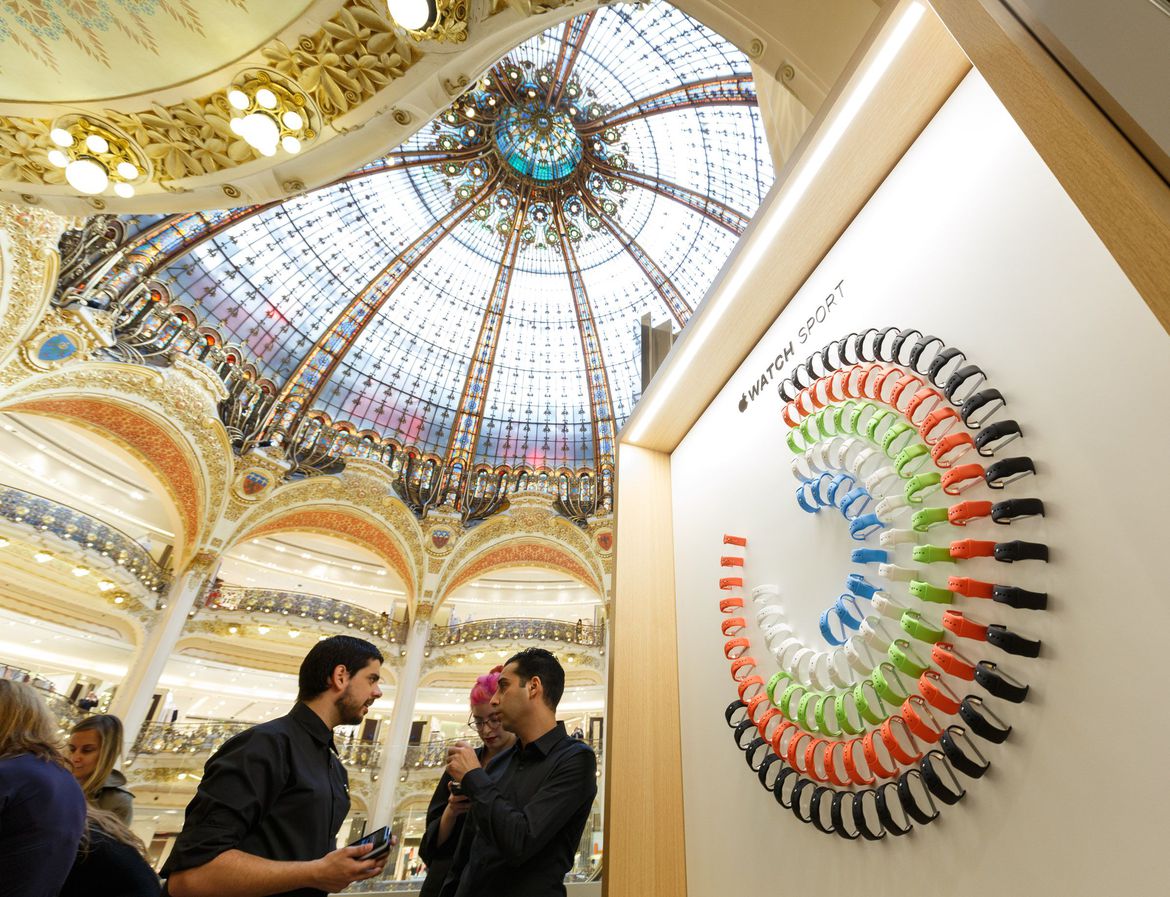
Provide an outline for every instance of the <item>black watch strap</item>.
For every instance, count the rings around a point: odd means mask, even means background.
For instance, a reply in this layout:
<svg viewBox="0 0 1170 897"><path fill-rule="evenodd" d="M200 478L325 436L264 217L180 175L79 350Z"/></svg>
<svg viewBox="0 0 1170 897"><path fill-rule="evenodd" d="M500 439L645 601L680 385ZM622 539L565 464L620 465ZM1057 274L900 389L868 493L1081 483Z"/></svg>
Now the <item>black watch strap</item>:
<svg viewBox="0 0 1170 897"><path fill-rule="evenodd" d="M1008 563L1025 560L1037 560L1047 562L1049 558L1049 550L1047 544L1030 542L1019 540L996 543L994 550L994 556L997 561Z"/></svg>
<svg viewBox="0 0 1170 897"><path fill-rule="evenodd" d="M1017 498L1003 500L992 505L991 520L998 524L1009 525L1018 520L1035 516L1045 516L1045 508L1042 500L1037 498Z"/></svg>
<svg viewBox="0 0 1170 897"><path fill-rule="evenodd" d="M1001 624L989 624L987 628L987 641L994 646L1010 654L1032 658L1038 657L1040 653L1041 641L1026 638L1008 629Z"/></svg>
<svg viewBox="0 0 1170 897"><path fill-rule="evenodd" d="M990 661L982 660L976 664L974 671L974 678L976 682L992 695L1014 703L1020 703L1025 699L1029 689L1028 685L1017 681L999 669L997 665Z"/></svg>
<svg viewBox="0 0 1170 897"><path fill-rule="evenodd" d="M1012 586L994 585L993 590L993 601L1020 609L1043 610L1047 608L1048 598L1047 593L1031 591Z"/></svg>

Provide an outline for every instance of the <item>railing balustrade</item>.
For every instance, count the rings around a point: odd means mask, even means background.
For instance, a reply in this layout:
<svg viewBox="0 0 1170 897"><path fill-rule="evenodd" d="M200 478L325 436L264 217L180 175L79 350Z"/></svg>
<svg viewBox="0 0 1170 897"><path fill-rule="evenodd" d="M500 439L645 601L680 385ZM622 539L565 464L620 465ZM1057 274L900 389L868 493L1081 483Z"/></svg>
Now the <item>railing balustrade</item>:
<svg viewBox="0 0 1170 897"><path fill-rule="evenodd" d="M485 641L507 640L518 641L553 641L590 647L604 646L605 628L586 623L522 618L496 618L432 628L428 640L429 647L443 647Z"/></svg>
<svg viewBox="0 0 1170 897"><path fill-rule="evenodd" d="M446 765L448 748L460 742L467 744L477 749L482 746L482 741L469 733L468 736L446 739L438 739L408 746L404 759L402 768L406 771L417 769L435 769ZM584 739L594 750L600 764L604 743L599 739Z"/></svg>
<svg viewBox="0 0 1170 897"><path fill-rule="evenodd" d="M0 518L42 532L46 532L107 557L126 569L151 592L162 593L170 581L168 575L142 546L120 530L74 508L29 492L10 487L0 487Z"/></svg>
<svg viewBox="0 0 1170 897"><path fill-rule="evenodd" d="M227 611L284 616L318 621L347 627L394 644L404 644L407 636L407 623L394 621L381 614L340 600L317 595L276 590L224 586L210 593L205 602L206 609L213 611Z"/></svg>
<svg viewBox="0 0 1170 897"><path fill-rule="evenodd" d="M169 754L211 754L231 737L252 727L255 723L226 720L215 720L190 723L148 723L144 725L135 744L134 751L135 756ZM376 768L380 760L381 748L379 744L355 739L335 738L339 759L347 766L367 770Z"/></svg>
<svg viewBox="0 0 1170 897"><path fill-rule="evenodd" d="M56 691L51 681L27 669L6 664L0 664L0 678L26 683L34 687L55 718L62 732L67 732L87 714L64 695Z"/></svg>

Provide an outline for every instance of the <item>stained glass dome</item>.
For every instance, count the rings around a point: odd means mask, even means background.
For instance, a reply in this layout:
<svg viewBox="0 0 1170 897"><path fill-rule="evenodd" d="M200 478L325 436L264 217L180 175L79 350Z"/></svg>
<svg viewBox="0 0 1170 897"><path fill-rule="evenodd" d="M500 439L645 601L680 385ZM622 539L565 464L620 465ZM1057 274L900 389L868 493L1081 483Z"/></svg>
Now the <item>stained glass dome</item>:
<svg viewBox="0 0 1170 897"><path fill-rule="evenodd" d="M552 28L511 51L406 143L332 185L269 206L196 215L145 229L141 238L158 261L152 276L199 320L238 347L277 388L288 423L311 412L460 464L581 470L612 463L615 431L630 413L639 393L638 321L645 313L683 328L774 180L747 58L728 42L672 6L659 2L646 8L604 7Z"/></svg>

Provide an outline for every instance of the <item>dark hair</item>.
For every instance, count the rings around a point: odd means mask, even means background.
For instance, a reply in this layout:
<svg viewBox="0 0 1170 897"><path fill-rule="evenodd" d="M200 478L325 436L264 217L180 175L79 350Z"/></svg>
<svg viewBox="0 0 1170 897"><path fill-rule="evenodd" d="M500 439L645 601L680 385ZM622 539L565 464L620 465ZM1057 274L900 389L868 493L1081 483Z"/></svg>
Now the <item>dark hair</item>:
<svg viewBox="0 0 1170 897"><path fill-rule="evenodd" d="M564 669L554 655L544 648L531 647L523 650L510 657L504 666L515 663L518 676L522 685L534 676L539 678L543 689L544 699L549 708L555 711L563 694L565 681Z"/></svg>
<svg viewBox="0 0 1170 897"><path fill-rule="evenodd" d="M383 655L372 643L355 637L338 635L320 641L312 647L300 666L298 682L299 689L297 700L301 702L311 700L327 690L329 680L338 665L344 665L351 676L359 672L372 660L383 661Z"/></svg>

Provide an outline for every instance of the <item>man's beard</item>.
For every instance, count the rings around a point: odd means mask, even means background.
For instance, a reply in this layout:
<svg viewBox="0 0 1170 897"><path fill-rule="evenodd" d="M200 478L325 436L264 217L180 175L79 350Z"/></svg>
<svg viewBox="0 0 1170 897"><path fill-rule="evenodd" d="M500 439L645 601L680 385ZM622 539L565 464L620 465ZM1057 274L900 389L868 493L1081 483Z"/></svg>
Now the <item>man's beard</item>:
<svg viewBox="0 0 1170 897"><path fill-rule="evenodd" d="M351 690L348 686L345 691L339 696L336 702L342 725L355 725L362 722L364 717L363 710L367 705L353 696Z"/></svg>

